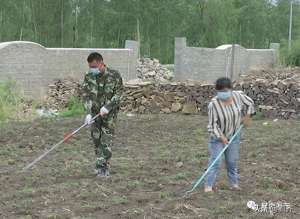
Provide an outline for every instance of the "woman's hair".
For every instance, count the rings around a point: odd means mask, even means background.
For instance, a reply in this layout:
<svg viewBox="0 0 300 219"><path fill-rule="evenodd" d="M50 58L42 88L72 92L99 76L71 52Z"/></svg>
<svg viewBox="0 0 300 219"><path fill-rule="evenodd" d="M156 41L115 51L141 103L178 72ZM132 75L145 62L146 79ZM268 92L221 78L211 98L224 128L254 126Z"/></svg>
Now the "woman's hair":
<svg viewBox="0 0 300 219"><path fill-rule="evenodd" d="M215 86L216 90L222 90L227 88L228 89L232 89L232 83L230 79L226 77L220 77L222 78L218 78L216 81Z"/></svg>

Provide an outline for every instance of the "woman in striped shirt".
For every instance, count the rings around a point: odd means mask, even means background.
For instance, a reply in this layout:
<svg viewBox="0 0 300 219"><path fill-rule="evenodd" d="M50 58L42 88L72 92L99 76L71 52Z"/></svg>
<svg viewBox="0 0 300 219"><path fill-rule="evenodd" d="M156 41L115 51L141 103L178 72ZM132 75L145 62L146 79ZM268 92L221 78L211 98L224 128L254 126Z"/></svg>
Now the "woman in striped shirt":
<svg viewBox="0 0 300 219"><path fill-rule="evenodd" d="M241 91L232 91L232 83L230 79L225 77L217 79L216 84L217 96L212 99L208 106L208 113L209 119L208 130L210 134L208 144L208 148L210 156L208 167L213 162L226 144L228 144L229 140L235 133L242 123L246 125L250 122L250 116L255 113L254 104L253 100ZM231 189L236 190L240 190L238 183L237 164L239 153L240 135L238 134L224 153L225 157L227 172ZM213 185L214 185L218 170L220 166L220 160L211 168L206 177L205 192L212 192Z"/></svg>

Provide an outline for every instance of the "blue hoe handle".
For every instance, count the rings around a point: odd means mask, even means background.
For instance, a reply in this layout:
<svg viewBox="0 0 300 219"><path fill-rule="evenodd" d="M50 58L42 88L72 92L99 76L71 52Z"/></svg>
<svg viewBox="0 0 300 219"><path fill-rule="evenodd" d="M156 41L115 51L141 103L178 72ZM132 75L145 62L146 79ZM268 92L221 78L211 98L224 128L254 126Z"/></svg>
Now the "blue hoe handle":
<svg viewBox="0 0 300 219"><path fill-rule="evenodd" d="M228 143L228 144L225 145L221 152L220 152L216 158L207 169L202 175L201 177L197 179L193 186L191 190L186 191L186 195L193 192L199 185L203 180L204 178L211 169L214 164L219 160L222 155L232 142L234 139L240 132L243 126L244 125L241 125L232 137Z"/></svg>

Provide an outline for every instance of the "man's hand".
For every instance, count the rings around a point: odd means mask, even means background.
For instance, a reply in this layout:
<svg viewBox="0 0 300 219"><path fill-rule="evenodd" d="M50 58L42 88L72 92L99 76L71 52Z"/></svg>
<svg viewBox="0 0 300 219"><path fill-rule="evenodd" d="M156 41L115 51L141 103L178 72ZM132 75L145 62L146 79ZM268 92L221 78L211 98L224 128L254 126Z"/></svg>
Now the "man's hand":
<svg viewBox="0 0 300 219"><path fill-rule="evenodd" d="M85 119L85 123L89 125L93 123L92 119L92 115L91 114L87 114L89 115L86 115Z"/></svg>
<svg viewBox="0 0 300 219"><path fill-rule="evenodd" d="M106 109L108 108L105 108L104 106L102 107L101 107L100 111L100 115L103 116L109 113L110 112Z"/></svg>
<svg viewBox="0 0 300 219"><path fill-rule="evenodd" d="M221 142L225 145L229 143L228 139L223 135L219 138Z"/></svg>
<svg viewBox="0 0 300 219"><path fill-rule="evenodd" d="M248 126L251 124L251 119L250 114L245 115L242 119L242 121L241 121L243 125Z"/></svg>

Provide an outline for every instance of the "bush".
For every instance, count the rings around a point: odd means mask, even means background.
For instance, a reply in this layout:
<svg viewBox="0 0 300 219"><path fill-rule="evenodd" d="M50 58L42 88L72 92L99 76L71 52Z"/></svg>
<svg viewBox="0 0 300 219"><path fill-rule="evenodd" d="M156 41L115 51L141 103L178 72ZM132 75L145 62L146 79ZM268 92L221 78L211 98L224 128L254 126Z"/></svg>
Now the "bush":
<svg viewBox="0 0 300 219"><path fill-rule="evenodd" d="M0 121L2 122L14 116L22 99L21 96L20 91L18 87L16 82L11 80L7 80L9 81L4 81L0 82Z"/></svg>
<svg viewBox="0 0 300 219"><path fill-rule="evenodd" d="M300 66L300 42L299 40L297 41L292 41L291 48L290 52L288 49L288 42L286 41L283 42L280 51L280 57L281 63L285 66Z"/></svg>
<svg viewBox="0 0 300 219"><path fill-rule="evenodd" d="M77 97L73 97L68 101L66 109L60 113L59 114L60 116L65 117L70 117L83 114L85 111L84 105L83 104L81 100Z"/></svg>

